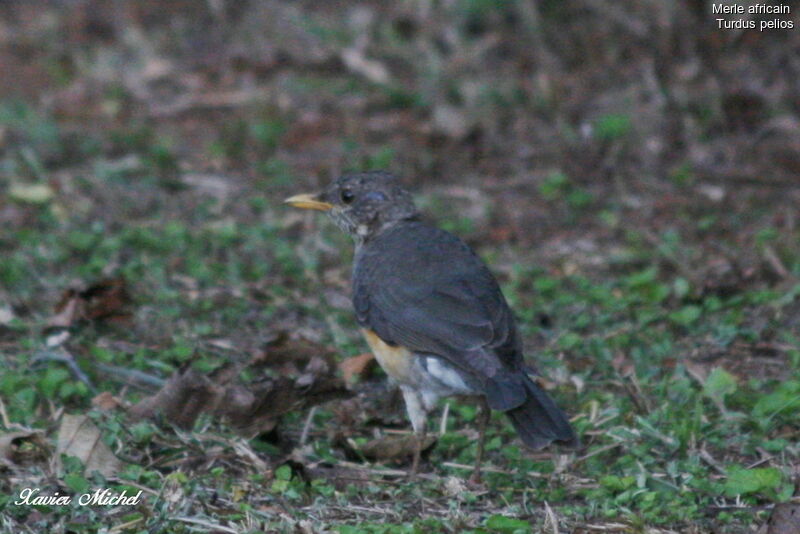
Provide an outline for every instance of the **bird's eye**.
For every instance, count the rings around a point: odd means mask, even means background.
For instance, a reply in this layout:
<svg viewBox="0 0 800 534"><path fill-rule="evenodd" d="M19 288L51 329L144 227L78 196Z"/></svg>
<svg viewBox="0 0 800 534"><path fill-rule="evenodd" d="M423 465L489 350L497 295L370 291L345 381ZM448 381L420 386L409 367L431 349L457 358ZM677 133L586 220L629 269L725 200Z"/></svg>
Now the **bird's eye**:
<svg viewBox="0 0 800 534"><path fill-rule="evenodd" d="M354 193L350 190L349 189L345 189L341 191L340 197L342 202L346 204L350 204L354 199L355 197Z"/></svg>

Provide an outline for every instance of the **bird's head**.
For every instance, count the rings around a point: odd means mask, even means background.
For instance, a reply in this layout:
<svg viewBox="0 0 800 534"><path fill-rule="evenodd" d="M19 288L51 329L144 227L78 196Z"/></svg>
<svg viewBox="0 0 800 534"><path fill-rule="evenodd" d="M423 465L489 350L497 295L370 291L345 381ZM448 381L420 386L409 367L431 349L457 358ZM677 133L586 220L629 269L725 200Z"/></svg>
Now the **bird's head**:
<svg viewBox="0 0 800 534"><path fill-rule="evenodd" d="M329 214L337 226L361 242L375 236L400 221L417 218L418 212L410 194L402 188L394 175L381 171L344 174L318 194L300 194L288 198L284 202L294 207L324 211Z"/></svg>

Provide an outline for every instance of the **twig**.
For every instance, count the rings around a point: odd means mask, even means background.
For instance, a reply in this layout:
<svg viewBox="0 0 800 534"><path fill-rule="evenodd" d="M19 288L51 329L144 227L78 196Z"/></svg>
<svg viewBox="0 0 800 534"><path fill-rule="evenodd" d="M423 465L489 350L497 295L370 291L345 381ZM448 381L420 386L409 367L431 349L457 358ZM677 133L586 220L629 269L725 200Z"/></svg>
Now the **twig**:
<svg viewBox="0 0 800 534"><path fill-rule="evenodd" d="M125 523L120 524L113 527L108 531L109 533L120 532L125 531L140 523L144 521L145 517L139 517Z"/></svg>
<svg viewBox="0 0 800 534"><path fill-rule="evenodd" d="M95 364L98 370L111 378L122 378L122 382L126 384L144 389L154 388L159 389L164 386L166 380L140 371L102 363L99 362Z"/></svg>
<svg viewBox="0 0 800 534"><path fill-rule="evenodd" d="M621 446L623 444L620 442L614 443L604 446L576 459L572 463L573 466L577 465L577 464L587 460L590 458Z"/></svg>
<svg viewBox="0 0 800 534"><path fill-rule="evenodd" d="M404 470L390 469L376 469L352 462L344 461L340 461L335 465L346 467L354 470L361 471L382 476L395 476L404 477L408 475L408 472ZM434 481L442 480L440 476L423 473L418 473L414 476L418 478Z"/></svg>
<svg viewBox="0 0 800 534"><path fill-rule="evenodd" d="M622 378L622 385L626 392L638 411L644 414L648 414L652 411L647 401L635 376L635 372L627 376Z"/></svg>
<svg viewBox="0 0 800 534"><path fill-rule="evenodd" d="M213 530L217 530L228 533L235 534L239 534L240 530L228 527L218 524L194 518L186 517L174 517L170 520L191 524L199 525L207 528Z"/></svg>
<svg viewBox="0 0 800 534"><path fill-rule="evenodd" d="M698 453L699 457L720 474L727 476L727 472L720 465L708 452L704 447Z"/></svg>
<svg viewBox="0 0 800 534"><path fill-rule="evenodd" d="M97 393L97 389L92 383L88 376L80 369L72 354L61 347L57 352L53 350L43 350L36 353L32 361L33 364L43 361L53 361L63 363L68 367L74 378L84 383L94 395Z"/></svg>
<svg viewBox="0 0 800 534"><path fill-rule="evenodd" d="M549 504L545 499L544 503L546 520L545 521L545 528L549 524L552 530L552 534L559 534L558 521L556 516Z"/></svg>
<svg viewBox="0 0 800 534"><path fill-rule="evenodd" d="M744 468L747 469L752 469L770 461L773 457L766 457L752 463Z"/></svg>
<svg viewBox="0 0 800 534"><path fill-rule="evenodd" d="M735 342L732 347L744 350L748 350L766 352L768 351L773 352L786 352L800 349L800 346L776 342L759 342L755 343Z"/></svg>
<svg viewBox="0 0 800 534"><path fill-rule="evenodd" d="M788 270L773 248L768 245L764 247L763 252L764 257L777 275L781 278L784 279L792 277L792 274Z"/></svg>
<svg viewBox="0 0 800 534"><path fill-rule="evenodd" d="M326 508L332 509L336 509L349 512L362 512L367 514L378 515L383 518L391 515L396 518L402 517L395 508L389 507L371 507L349 504L347 506L329 505Z"/></svg>
<svg viewBox="0 0 800 534"><path fill-rule="evenodd" d="M800 182L796 180L770 179L763 179L752 173L744 172L737 169L730 168L724 168L720 170L716 170L700 167L693 167L693 173L699 178L698 183L709 183L715 185L730 185L761 187L768 187L792 189L800 187Z"/></svg>
<svg viewBox="0 0 800 534"><path fill-rule="evenodd" d="M374 478L371 477L367 479L352 476L352 477L345 476L339 475L334 475L330 477L329 476L329 480L346 481L350 481L363 483L368 480L370 483L383 484L393 486L405 487L408 483L404 480L397 481L395 480L388 480L384 478L380 477Z"/></svg>
<svg viewBox="0 0 800 534"><path fill-rule="evenodd" d="M385 428L381 430L386 434L393 435L408 435L413 434L413 430L407 429L400 429Z"/></svg>
<svg viewBox="0 0 800 534"><path fill-rule="evenodd" d="M240 107L247 104L263 100L269 94L264 88L254 88L254 89L227 91L206 94L190 95L168 105L151 105L148 113L151 117L158 118L172 117L194 111L214 110Z"/></svg>
<svg viewBox="0 0 800 534"><path fill-rule="evenodd" d="M442 465L446 467L456 468L457 469L474 470L475 466L471 465L467 465L453 462L444 462ZM490 467L481 467L481 472L488 472L508 475L512 475L515 473L513 472Z"/></svg>
<svg viewBox="0 0 800 534"><path fill-rule="evenodd" d="M309 411L304 424L301 435L300 440L300 446L305 445L308 439L310 431L317 408L317 406L312 406Z"/></svg>
<svg viewBox="0 0 800 534"><path fill-rule="evenodd" d="M583 528L593 531L604 532L630 532L630 525L621 523L609 523L605 525L591 524L584 525Z"/></svg>

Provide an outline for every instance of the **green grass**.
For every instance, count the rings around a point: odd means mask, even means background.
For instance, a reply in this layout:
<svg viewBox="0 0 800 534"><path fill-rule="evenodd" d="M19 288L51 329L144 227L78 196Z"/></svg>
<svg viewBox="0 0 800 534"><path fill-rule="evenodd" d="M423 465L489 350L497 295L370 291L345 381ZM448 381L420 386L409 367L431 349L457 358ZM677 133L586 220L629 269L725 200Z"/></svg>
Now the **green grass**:
<svg viewBox="0 0 800 534"><path fill-rule="evenodd" d="M630 62L642 55L603 41L602 22L595 33L561 31L577 15L557 2L543 3L541 28L522 2L465 0L432 8L431 27L405 12L287 10L287 44L268 59L248 56L252 31L238 41L236 12L206 14L231 26L218 50L220 69L191 52L210 45L177 32L195 29L185 19L169 17L174 51L147 24L141 27L155 47L129 64L132 75L119 79L91 68L86 58L135 47L136 32L125 33L134 45L88 41L39 50L33 39L19 49L48 65L58 89L44 99L0 101L0 433L23 433L0 464L0 532L102 532L124 524L130 532L181 533L229 528L240 532L473 533L552 532L596 528L612 532L744 533L767 518L771 506L794 498L799 457L797 412L800 407L800 244L794 194L730 183L710 191L692 156L720 152L713 141L741 149L738 138L724 138L724 117L705 87L722 87L718 79L656 80L665 95L688 95L667 107L679 118L642 124L663 110L644 99L628 112L589 112L625 87L600 78L651 69ZM401 406L390 406L380 371L356 385L361 403L330 402L313 414L299 408L282 417L274 431L242 437L225 421L203 413L191 429L177 429L164 419L131 421L124 409L157 390L128 379L143 375L158 384L189 366L204 374L253 358L286 332L342 359L367 351L347 302L352 243L323 218L286 209L280 199L321 185L338 169L384 169L403 171L425 211L437 224L464 237L489 259L516 314L530 360L536 363L552 396L571 416L584 444L580 450L532 452L522 446L502 414L494 414L489 430L483 486L466 484L476 453L476 406L452 400L446 431L423 462L423 475L411 484L399 475L409 462L370 463L353 447L409 425ZM129 321L77 321L61 343L49 322L66 291L122 276L131 296ZM115 478L92 473L75 457L56 458L60 414L89 414L104 442L125 465ZM145 504L128 508L14 505L22 487L76 494L100 488L145 494ZM445 104L479 120L464 139L450 139L430 126L437 107ZM391 74L385 86L344 68L338 54L353 45ZM189 93L202 96L198 108L154 114L143 94L166 102ZM240 379L252 387L289 371L275 364L241 370ZM174 70L131 88L139 63ZM102 412L91 401L104 390L119 398L124 407ZM785 102L767 102L779 125ZM61 35L36 34L39 43L62 43ZM539 42L550 45L541 58L527 57ZM758 145L780 154L767 135ZM238 102L252 87L255 102ZM309 440L299 443L308 420Z"/></svg>
<svg viewBox="0 0 800 534"><path fill-rule="evenodd" d="M241 352L281 314L298 313L298 327L312 326L345 357L363 351L351 315L313 296L324 292L323 270L332 268L346 276L347 262L313 247L314 235L292 238L280 224L282 207L266 200L259 211L269 216L240 221L221 218L210 209L174 212L160 196L145 219L122 224L126 206L122 200L120 220L94 223L91 215L59 217L56 210L76 199L58 198L48 204L22 206L34 213L34 224L4 234L0 278L18 318L3 327L4 351L0 395L10 422L48 430L56 408L93 413L112 448L131 463L116 483L83 476L81 466L72 465L62 480L68 490L109 485L120 490L130 482L153 490L150 514L133 511L114 520L139 520L139 528L185 529L164 493L171 486L184 502L209 500L212 489L225 504L225 513L206 512L213 521L255 521L264 528L288 529L293 521L313 521L328 505L351 510L325 520L342 532L420 532L433 530L487 532L526 532L544 525L543 501L568 525L592 521L624 522L633 530L693 523L723 525L753 520L752 510L728 505L757 506L789 500L794 490L788 471L800 452L789 431L800 400L797 339L781 325L799 290L783 292L757 287L730 296L702 295L685 279L658 267L660 253L631 236L627 256L633 263L617 265L617 275L606 277L554 274L537 265L515 264L503 287L519 316L521 328L544 375L554 380L553 395L573 416L585 448L569 456L533 455L521 448L506 420L495 415L488 440L487 491L448 492L449 477L464 478L468 472L444 463L471 465L476 448L469 432L476 412L471 405L454 404L447 434L438 442L425 467L435 477L410 485L381 482L381 477L340 489L324 479L310 480L281 460L275 446L257 439L249 445L277 468L270 474L212 459L213 468L187 475L166 467L147 467L142 450L157 457L215 453L236 456L233 433L218 421L201 418L194 432L178 434L167 425L143 422L130 426L120 412L110 415L91 411L92 392L59 362L38 361L47 336L46 319L61 291L78 281L87 285L110 271L124 275L134 292L134 328L92 323L75 329L67 345L99 390L121 393L121 383L94 372L93 362L104 362L165 377L187 362L207 372L226 361L208 342L224 336ZM723 369L729 359L709 364L704 382L687 369L692 351L731 351L772 336L787 346L789 371L773 377L737 376ZM324 425L332 415L323 407L312 447L303 451L304 463L343 461L342 451L325 436ZM99 509L50 507L41 510L54 520L100 526L110 519ZM11 505L8 493L0 507L12 520L24 520L34 510ZM447 519L412 519L422 502L433 503ZM324 241L337 247L350 246L329 224L318 222ZM291 437L302 424L304 414L296 413L281 424ZM765 454L773 455L769 466L752 468ZM394 520L380 521L382 510L392 508ZM291 508L291 521L270 511ZM125 397L133 402L144 393L127 390ZM458 220L443 220L444 225L458 228ZM128 342L124 351L109 342Z"/></svg>

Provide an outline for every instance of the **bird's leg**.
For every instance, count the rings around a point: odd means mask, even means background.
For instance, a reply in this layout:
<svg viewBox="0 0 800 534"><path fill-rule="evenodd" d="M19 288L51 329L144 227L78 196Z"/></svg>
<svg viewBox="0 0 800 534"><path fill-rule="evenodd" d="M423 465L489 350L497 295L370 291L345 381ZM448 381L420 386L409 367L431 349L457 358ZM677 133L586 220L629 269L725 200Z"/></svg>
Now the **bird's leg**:
<svg viewBox="0 0 800 534"><path fill-rule="evenodd" d="M486 429L491 416L491 410L487 402L485 397L481 396L478 405L478 429L479 437L477 447L476 459L474 471L470 478L470 482L475 483L480 482L481 468L484 454Z"/></svg>
<svg viewBox="0 0 800 534"><path fill-rule="evenodd" d="M409 478L413 478L418 473L419 465L421 458L422 450L424 446L426 434L424 428L422 432L415 432L414 437L415 437L414 444L413 458L411 467L408 473Z"/></svg>
<svg viewBox="0 0 800 534"><path fill-rule="evenodd" d="M401 390L403 394L408 414L414 430L414 449L412 465L408 475L412 477L417 474L421 457L422 450L425 442L427 421L427 410L419 392L406 386L401 386Z"/></svg>

